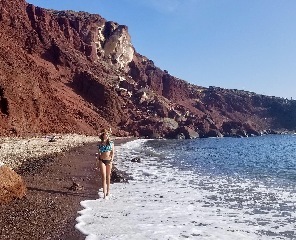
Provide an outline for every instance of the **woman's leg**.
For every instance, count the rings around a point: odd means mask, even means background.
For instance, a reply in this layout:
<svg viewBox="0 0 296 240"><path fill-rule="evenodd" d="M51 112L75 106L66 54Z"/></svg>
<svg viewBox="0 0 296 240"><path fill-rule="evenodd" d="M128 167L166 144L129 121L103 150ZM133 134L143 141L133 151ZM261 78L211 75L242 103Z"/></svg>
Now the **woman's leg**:
<svg viewBox="0 0 296 240"><path fill-rule="evenodd" d="M106 168L105 164L101 161L99 161L99 165L101 174L102 186L103 187L104 199L106 196Z"/></svg>
<svg viewBox="0 0 296 240"><path fill-rule="evenodd" d="M107 196L109 195L110 191L110 181L111 177L112 163L111 163L107 165L106 166L106 173L107 189Z"/></svg>

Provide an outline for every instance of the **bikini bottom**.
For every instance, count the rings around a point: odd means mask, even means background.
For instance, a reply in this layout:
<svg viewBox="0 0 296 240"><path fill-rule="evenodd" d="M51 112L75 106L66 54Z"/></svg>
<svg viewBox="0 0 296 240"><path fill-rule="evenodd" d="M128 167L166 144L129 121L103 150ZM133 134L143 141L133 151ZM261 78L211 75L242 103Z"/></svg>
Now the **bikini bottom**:
<svg viewBox="0 0 296 240"><path fill-rule="evenodd" d="M106 165L110 165L111 161L112 160L108 160L100 159L98 160L101 161Z"/></svg>

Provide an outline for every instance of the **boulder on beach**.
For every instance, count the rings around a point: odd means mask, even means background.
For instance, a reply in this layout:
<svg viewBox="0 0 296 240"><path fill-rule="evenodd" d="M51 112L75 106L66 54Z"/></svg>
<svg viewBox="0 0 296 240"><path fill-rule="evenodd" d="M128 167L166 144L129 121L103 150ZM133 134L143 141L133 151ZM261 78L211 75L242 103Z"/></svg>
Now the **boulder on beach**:
<svg viewBox="0 0 296 240"><path fill-rule="evenodd" d="M26 195L27 188L26 187L22 178L15 171L8 167L4 165L0 167L0 204L3 203L8 203L12 201L13 199L17 198L21 198Z"/></svg>
<svg viewBox="0 0 296 240"><path fill-rule="evenodd" d="M75 191L79 191L84 189L84 187L80 184L74 181L73 180L72 184L68 189L68 190Z"/></svg>

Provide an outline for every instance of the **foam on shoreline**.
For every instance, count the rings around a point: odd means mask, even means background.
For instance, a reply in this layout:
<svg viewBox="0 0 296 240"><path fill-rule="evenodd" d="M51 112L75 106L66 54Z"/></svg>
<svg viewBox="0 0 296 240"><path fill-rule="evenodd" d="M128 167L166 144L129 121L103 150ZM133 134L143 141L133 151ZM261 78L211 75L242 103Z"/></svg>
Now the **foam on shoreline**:
<svg viewBox="0 0 296 240"><path fill-rule="evenodd" d="M288 189L271 188L260 182L256 182L246 179L242 179L238 182L233 179L228 179L198 174L188 170L181 171L175 166L170 164L169 155L161 152L155 152L153 148L144 147L145 140L137 140L124 144L116 150L120 168L133 174L134 179L128 184L115 184L111 186L112 197L108 200L100 199L82 201L83 210L79 212L81 216L77 218L76 228L86 235L86 240L107 239L212 239L234 240L239 239L253 240L259 239L284 239L294 236L293 220L296 216L293 211L296 195ZM138 157L141 152L141 163L131 163L130 158Z"/></svg>

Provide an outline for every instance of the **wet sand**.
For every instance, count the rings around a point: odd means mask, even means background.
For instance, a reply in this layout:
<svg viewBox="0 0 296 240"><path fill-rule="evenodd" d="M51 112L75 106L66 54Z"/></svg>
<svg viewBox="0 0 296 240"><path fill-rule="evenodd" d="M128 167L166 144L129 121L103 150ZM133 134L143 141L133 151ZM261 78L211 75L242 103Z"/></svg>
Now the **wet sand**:
<svg viewBox="0 0 296 240"><path fill-rule="evenodd" d="M18 171L25 181L28 191L26 197L22 199L14 201L6 205L0 205L0 240L23 239L65 239L70 240L85 239L85 235L75 229L77 211L82 210L80 203L82 200L99 198L98 193L100 186L100 182L99 171L96 167L95 157L96 149L96 143L88 143L83 146L77 147L53 157L48 156L35 161ZM73 180L84 188L76 191L70 189L73 184ZM115 140L115 146L128 141L128 139Z"/></svg>

